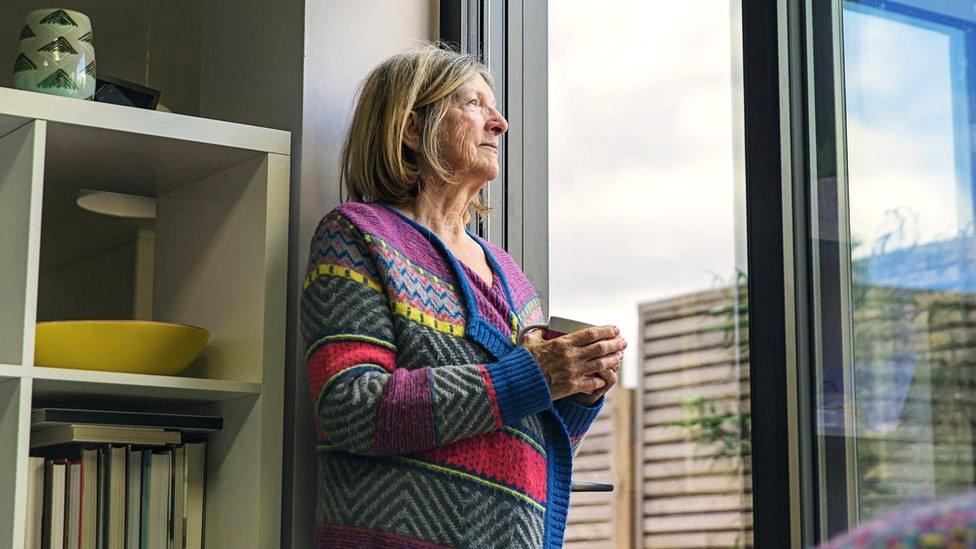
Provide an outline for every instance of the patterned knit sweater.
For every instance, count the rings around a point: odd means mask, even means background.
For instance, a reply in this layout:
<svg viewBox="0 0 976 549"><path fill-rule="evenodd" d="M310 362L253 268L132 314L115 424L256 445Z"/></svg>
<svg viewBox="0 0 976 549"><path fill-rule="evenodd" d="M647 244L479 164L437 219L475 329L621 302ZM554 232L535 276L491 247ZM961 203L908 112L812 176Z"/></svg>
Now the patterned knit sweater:
<svg viewBox="0 0 976 549"><path fill-rule="evenodd" d="M561 547L566 520L573 453L603 403L583 407L564 398L553 403L546 381L532 355L514 343L519 327L544 320L537 294L511 257L499 248L476 237L495 275L490 285L454 257L434 233L383 203L348 203L324 216L313 238L301 303L302 329L306 339L307 372L316 418L319 460L316 547Z"/></svg>

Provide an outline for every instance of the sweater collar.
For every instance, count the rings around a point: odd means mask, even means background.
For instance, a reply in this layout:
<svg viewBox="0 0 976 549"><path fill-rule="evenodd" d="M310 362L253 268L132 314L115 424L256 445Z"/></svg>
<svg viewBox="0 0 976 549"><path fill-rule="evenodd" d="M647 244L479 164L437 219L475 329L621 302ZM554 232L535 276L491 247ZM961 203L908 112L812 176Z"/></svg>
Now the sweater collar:
<svg viewBox="0 0 976 549"><path fill-rule="evenodd" d="M378 203L407 223L427 238L442 255L449 265L460 288L466 312L466 322L465 335L480 344L498 360L515 348L515 343L481 315L471 286L460 262L438 236L428 228L412 219L385 202ZM519 323L514 302L505 271L497 261L486 242L466 229L467 234L482 247L489 265L502 286L509 309L509 318L513 325L512 334L518 333Z"/></svg>

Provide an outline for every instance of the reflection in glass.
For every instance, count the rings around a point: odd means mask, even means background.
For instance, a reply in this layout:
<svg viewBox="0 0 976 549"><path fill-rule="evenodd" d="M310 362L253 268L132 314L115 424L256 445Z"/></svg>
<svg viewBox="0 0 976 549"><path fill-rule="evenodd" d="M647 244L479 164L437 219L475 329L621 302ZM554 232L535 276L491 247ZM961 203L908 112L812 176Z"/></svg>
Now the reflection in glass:
<svg viewBox="0 0 976 549"><path fill-rule="evenodd" d="M818 78L817 95L842 94L846 146L838 158L846 158L846 179L821 176L816 180L820 225L840 222L837 238L821 230L815 276L819 277L818 433L821 452L819 464L822 535L826 537L909 503L939 499L972 489L976 479L974 468L973 402L976 377L976 247L973 230L972 104L974 99L972 30L976 27L976 11L938 11L931 2L885 2L873 1L843 1L843 83ZM835 184L839 201L826 200ZM838 258L828 253L839 241ZM849 323L849 332L836 326ZM821 136L830 129L816 128Z"/></svg>

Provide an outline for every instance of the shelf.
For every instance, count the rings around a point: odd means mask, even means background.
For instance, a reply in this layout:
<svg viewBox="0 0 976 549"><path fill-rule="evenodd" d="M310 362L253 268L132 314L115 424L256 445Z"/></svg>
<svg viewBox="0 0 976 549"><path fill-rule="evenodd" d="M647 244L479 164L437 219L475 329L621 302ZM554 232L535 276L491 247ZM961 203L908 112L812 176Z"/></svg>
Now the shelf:
<svg viewBox="0 0 976 549"><path fill-rule="evenodd" d="M86 101L4 87L0 87L0 135L4 135L34 119L46 120L53 125L68 125L130 133L176 140L270 153L290 154L290 132L204 118L90 101Z"/></svg>
<svg viewBox="0 0 976 549"><path fill-rule="evenodd" d="M44 178L46 187L80 187L158 197L190 183L212 176L249 160L269 154L290 155L290 133L282 131L202 118L67 98L39 93L0 87L0 137L36 119L46 121L46 157Z"/></svg>
<svg viewBox="0 0 976 549"><path fill-rule="evenodd" d="M11 379L22 377L25 370L22 366L5 364L0 364L0 382Z"/></svg>
<svg viewBox="0 0 976 549"><path fill-rule="evenodd" d="M261 393L261 383L206 379L172 376L162 376L41 367L23 368L25 377L32 377L35 397L48 399L66 397L98 398L108 396L129 400L141 399L187 401L216 402L256 396Z"/></svg>

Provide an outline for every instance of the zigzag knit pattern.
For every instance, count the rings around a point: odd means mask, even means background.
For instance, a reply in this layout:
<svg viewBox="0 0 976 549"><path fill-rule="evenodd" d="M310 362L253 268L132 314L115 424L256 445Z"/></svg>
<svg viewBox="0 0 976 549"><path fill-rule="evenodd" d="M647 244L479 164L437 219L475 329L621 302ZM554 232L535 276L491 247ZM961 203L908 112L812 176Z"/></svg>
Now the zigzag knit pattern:
<svg viewBox="0 0 976 549"><path fill-rule="evenodd" d="M318 498L316 514L316 547L559 547L563 543L573 454L603 403L587 408L563 399L553 402L543 375L531 354L514 343L519 327L544 320L537 293L511 257L501 249L472 235L483 249L495 276L490 285L457 259L433 233L383 203L349 203L324 216L313 238L301 303L301 323L306 342L307 374L315 412L319 453Z"/></svg>

